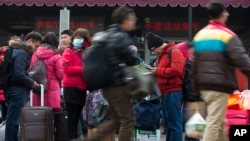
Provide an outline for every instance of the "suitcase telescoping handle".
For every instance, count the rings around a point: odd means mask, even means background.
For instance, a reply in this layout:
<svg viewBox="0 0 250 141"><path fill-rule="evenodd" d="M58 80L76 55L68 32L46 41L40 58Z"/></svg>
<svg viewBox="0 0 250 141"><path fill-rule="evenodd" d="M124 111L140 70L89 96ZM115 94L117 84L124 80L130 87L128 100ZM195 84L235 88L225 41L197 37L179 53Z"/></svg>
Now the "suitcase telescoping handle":
<svg viewBox="0 0 250 141"><path fill-rule="evenodd" d="M44 106L44 87L41 83L40 85L41 93L41 100L40 103L41 101L41 106ZM30 106L33 106L33 99L32 94L33 96L33 92L31 89L30 94Z"/></svg>

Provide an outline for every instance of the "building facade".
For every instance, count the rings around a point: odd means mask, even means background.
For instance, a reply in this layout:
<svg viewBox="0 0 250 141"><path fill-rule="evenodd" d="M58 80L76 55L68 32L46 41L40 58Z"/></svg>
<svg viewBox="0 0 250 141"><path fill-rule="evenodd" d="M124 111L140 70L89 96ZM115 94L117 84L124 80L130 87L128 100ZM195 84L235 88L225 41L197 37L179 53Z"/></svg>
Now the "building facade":
<svg viewBox="0 0 250 141"><path fill-rule="evenodd" d="M194 1L178 0L171 1L165 0L146 0L142 1L126 0L110 0L106 2L99 0L38 0L23 0L23 2L19 2L19 0L8 0L0 3L0 46L6 44L9 38L15 36L23 36L32 31L37 31L43 34L50 31L54 32L59 36L60 15L60 11L66 7L70 12L70 22L69 20L70 29L74 30L80 27L86 28L93 34L103 30L112 23L110 17L113 10L118 6L127 5L134 8L138 19L137 24L137 29L131 33L140 52L143 58L147 59L150 55L145 46L144 45L144 34L150 31L157 33L166 39L178 42L186 40L191 40L195 33L207 24L208 19L205 7L209 0L192 0ZM230 14L228 26L236 32L242 39L246 47L250 48L249 38L250 38L250 0L222 0L225 4Z"/></svg>

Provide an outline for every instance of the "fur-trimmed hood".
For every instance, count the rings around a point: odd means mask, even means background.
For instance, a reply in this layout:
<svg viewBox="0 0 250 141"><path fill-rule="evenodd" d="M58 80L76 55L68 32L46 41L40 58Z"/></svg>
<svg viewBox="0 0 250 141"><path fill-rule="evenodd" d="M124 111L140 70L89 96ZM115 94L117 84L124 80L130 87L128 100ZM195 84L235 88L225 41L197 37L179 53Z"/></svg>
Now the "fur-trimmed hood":
<svg viewBox="0 0 250 141"><path fill-rule="evenodd" d="M33 52L33 50L32 46L25 45L27 44L23 41L19 39L12 39L8 41L10 42L8 43L9 47L16 47L24 49L27 53L31 56Z"/></svg>

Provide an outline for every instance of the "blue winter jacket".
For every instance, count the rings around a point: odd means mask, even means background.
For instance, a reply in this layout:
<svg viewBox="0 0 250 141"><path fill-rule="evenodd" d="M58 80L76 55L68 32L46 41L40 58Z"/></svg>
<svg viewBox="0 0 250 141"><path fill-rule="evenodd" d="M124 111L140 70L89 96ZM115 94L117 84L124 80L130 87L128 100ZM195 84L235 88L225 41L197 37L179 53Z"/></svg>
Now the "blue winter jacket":
<svg viewBox="0 0 250 141"><path fill-rule="evenodd" d="M30 56L28 54L24 49L16 47L13 47L13 51L11 59L11 68L12 74L8 83L8 86L18 86L25 87L31 89L33 85L34 81L29 77L27 72L29 67L30 60Z"/></svg>

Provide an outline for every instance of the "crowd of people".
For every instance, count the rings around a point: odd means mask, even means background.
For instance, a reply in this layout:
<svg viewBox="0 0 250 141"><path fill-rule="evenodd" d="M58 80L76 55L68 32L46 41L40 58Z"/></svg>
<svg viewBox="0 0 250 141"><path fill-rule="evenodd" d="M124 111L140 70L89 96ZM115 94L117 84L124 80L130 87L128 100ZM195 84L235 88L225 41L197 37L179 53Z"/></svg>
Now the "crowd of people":
<svg viewBox="0 0 250 141"><path fill-rule="evenodd" d="M212 2L208 4L207 9L210 20L207 26L200 30L195 36L193 42L183 42L176 45L174 42L165 40L157 34L150 32L146 34L146 45L151 52L158 57L153 67L147 70L154 75L161 93L160 99L162 107L162 113L164 132L167 136L165 141L183 141L183 136L182 110L184 105L182 86L185 73L185 59L192 60L192 91L193 101L199 101L203 99L207 106L206 128L202 141L228 141L228 136L224 130L224 118L228 97L237 87L235 76L235 67L239 68L243 73L250 77L250 60L240 40L234 32L229 29L226 25L229 14L223 4L219 2ZM5 141L18 141L18 134L21 108L26 104L29 91L33 88L39 88L39 84L28 76L27 70L34 65L37 60L43 60L46 66L47 72L48 84L45 94L45 101L44 105L52 107L55 113L60 111L62 98L66 106L66 110L68 115L68 132L70 140L75 141L80 140L78 133L78 122L81 117L82 111L86 101L87 91L86 83L83 77L85 67L82 58L86 49L93 45L93 41L88 29L83 28L79 28L73 32L69 29L65 30L61 33L60 44L55 33L49 32L43 36L37 32L31 32L27 34L24 41L15 39L9 41L9 46L14 47L11 59L11 66L12 74L8 82L7 88L0 92L0 102L2 105L2 120L6 120ZM112 75L109 86L103 88L103 95L109 104L109 119L99 125L96 132L88 137L84 138L84 141L98 141L106 135L118 129L118 141L131 141L134 133L135 121L133 107L131 99L126 90L126 84L123 79L123 66L120 66L121 63L131 66L137 65L142 59L137 56L137 50L129 36L128 32L134 30L136 26L136 16L135 11L131 8L124 6L114 10L111 18L114 24L110 25L106 31L110 33L108 40L109 45L112 49L112 56L110 60L112 65ZM40 96L33 93L33 106L40 106ZM63 88L63 96L61 96L60 88ZM169 57L169 51L171 51L171 57Z"/></svg>

